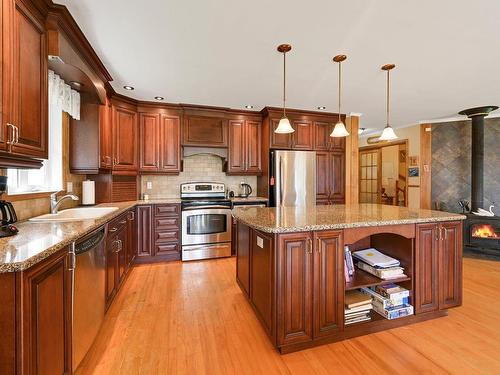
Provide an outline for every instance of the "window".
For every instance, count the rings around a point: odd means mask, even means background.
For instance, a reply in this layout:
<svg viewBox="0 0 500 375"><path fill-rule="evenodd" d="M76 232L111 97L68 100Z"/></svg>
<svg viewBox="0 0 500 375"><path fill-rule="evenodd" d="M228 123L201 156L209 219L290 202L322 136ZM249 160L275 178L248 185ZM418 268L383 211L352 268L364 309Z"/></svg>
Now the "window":
<svg viewBox="0 0 500 375"><path fill-rule="evenodd" d="M63 186L63 167L62 163L63 143L62 125L63 119L63 111L68 112L74 119L79 119L80 103L80 98L78 93L70 88L60 77L49 70L49 148L48 159L43 162L42 168L34 170L8 169L8 194L20 194L56 191L62 190Z"/></svg>

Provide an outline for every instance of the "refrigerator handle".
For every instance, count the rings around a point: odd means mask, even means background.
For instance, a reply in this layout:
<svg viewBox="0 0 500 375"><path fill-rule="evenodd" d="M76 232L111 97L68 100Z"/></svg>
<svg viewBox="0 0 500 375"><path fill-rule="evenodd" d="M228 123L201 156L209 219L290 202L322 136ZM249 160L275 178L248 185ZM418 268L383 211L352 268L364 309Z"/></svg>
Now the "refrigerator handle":
<svg viewBox="0 0 500 375"><path fill-rule="evenodd" d="M283 175L282 162L282 158L280 155L279 160L279 181L278 179L279 187L279 191L280 195L279 200L279 205L282 206L283 200Z"/></svg>

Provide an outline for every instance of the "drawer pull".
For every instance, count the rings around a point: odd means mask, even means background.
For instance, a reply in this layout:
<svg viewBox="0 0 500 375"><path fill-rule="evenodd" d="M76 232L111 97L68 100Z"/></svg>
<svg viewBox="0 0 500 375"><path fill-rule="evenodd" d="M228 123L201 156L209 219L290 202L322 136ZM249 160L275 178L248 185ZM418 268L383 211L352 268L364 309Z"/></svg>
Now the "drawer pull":
<svg viewBox="0 0 500 375"><path fill-rule="evenodd" d="M119 229L115 227L114 227L110 229L109 228L109 232L111 232L112 233L117 231Z"/></svg>

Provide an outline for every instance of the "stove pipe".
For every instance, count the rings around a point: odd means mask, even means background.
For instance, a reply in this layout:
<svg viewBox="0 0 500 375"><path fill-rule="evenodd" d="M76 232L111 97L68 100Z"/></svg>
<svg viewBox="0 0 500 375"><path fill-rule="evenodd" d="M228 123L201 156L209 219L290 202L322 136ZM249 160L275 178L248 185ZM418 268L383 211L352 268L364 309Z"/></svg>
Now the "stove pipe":
<svg viewBox="0 0 500 375"><path fill-rule="evenodd" d="M480 107L463 110L459 114L468 116L472 121L472 131L471 168L471 207L472 211L477 211L478 208L484 208L484 119L490 112L500 108L497 106L483 106L485 107Z"/></svg>

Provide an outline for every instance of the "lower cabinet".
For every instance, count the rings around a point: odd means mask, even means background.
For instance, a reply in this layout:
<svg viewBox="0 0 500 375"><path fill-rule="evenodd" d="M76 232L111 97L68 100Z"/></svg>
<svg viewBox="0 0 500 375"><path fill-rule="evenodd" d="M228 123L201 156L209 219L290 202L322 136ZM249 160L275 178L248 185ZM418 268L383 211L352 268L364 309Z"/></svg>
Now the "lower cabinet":
<svg viewBox="0 0 500 375"><path fill-rule="evenodd" d="M135 262L140 263L145 263L161 261L176 260L181 259L181 227L180 204L156 204L152 205L137 206L137 257Z"/></svg>
<svg viewBox="0 0 500 375"><path fill-rule="evenodd" d="M442 223L418 224L416 234L416 255L415 264L417 277L415 284L415 314L447 309L453 307L460 306L462 302L462 222L444 222Z"/></svg>
<svg viewBox="0 0 500 375"><path fill-rule="evenodd" d="M21 273L22 293L22 312L19 316L22 321L22 334L21 349L22 355L17 359L22 361L22 373L29 374L49 375L58 374L70 374L72 370L71 359L71 277L72 271L70 266L68 248L64 248L46 260Z"/></svg>
<svg viewBox="0 0 500 375"><path fill-rule="evenodd" d="M341 231L323 231L325 232L283 234L278 236L279 249L278 262L278 281L286 292L277 296L278 310L282 313L278 317L278 345L294 344L308 341L321 337L325 337L337 333L343 325L343 295L344 287L343 272L340 271L343 266L343 243Z"/></svg>

